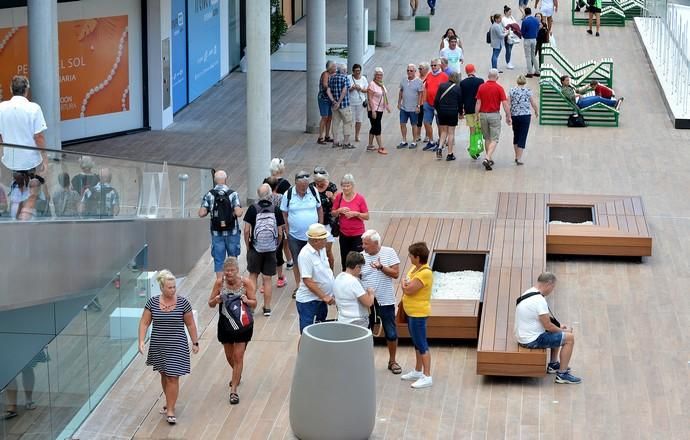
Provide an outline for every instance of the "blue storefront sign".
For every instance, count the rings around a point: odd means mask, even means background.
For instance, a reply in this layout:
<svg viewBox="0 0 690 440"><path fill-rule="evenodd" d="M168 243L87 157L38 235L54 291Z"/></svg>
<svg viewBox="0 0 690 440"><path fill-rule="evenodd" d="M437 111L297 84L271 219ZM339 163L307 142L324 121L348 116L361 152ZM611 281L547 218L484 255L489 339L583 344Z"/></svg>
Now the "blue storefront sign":
<svg viewBox="0 0 690 440"><path fill-rule="evenodd" d="M189 0L187 6L187 23L188 29L187 36L188 58L188 94L190 103L220 80L220 7L219 0Z"/></svg>
<svg viewBox="0 0 690 440"><path fill-rule="evenodd" d="M188 104L187 87L187 35L186 12L186 0L172 0L171 40L172 52L171 62L172 74L172 90L173 112L176 112Z"/></svg>

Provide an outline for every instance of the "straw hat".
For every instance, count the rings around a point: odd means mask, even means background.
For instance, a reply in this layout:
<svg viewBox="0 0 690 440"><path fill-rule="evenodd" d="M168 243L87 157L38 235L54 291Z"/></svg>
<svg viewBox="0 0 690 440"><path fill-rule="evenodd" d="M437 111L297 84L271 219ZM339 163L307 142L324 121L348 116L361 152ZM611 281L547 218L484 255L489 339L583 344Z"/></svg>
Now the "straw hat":
<svg viewBox="0 0 690 440"><path fill-rule="evenodd" d="M308 238L313 239L326 239L329 234L325 226L319 223L316 223L309 226L307 233Z"/></svg>

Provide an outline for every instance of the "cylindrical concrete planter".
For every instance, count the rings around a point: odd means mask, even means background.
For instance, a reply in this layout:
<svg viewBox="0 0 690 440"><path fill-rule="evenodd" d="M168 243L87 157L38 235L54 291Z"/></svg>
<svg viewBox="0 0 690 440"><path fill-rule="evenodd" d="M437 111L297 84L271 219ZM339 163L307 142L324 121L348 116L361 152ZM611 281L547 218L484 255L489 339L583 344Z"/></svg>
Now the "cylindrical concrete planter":
<svg viewBox="0 0 690 440"><path fill-rule="evenodd" d="M372 433L375 422L376 403L373 340L371 331L363 327L336 322L326 322L307 326L303 332L293 378L290 400L290 422L294 434L301 440L348 440L367 439Z"/></svg>

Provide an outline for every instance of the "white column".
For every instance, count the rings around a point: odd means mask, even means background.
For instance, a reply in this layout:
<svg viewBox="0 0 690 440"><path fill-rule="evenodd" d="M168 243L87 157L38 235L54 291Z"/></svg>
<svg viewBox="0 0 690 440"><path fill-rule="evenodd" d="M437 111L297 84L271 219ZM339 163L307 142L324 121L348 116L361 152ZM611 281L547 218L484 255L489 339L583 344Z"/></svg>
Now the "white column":
<svg viewBox="0 0 690 440"><path fill-rule="evenodd" d="M376 42L376 46L383 47L390 46L391 42L390 35L390 0L377 0L377 13Z"/></svg>
<svg viewBox="0 0 690 440"><path fill-rule="evenodd" d="M351 71L354 64L358 64L363 65L365 48L363 45L365 40L362 35L365 33L364 24L364 0L348 0L347 9L347 32L348 54L348 70Z"/></svg>
<svg viewBox="0 0 690 440"><path fill-rule="evenodd" d="M58 37L57 26L58 22L57 5L57 0L28 0L28 11L29 69L31 100L39 104L44 115L48 129L45 133L46 144L48 148L61 149L60 120L59 66L58 59Z"/></svg>
<svg viewBox="0 0 690 440"><path fill-rule="evenodd" d="M311 133L318 133L320 117L318 106L317 97L319 86L320 74L325 69L326 55L325 57L326 47L326 7L325 0L307 0L306 16L307 24L307 88L306 92L307 106L307 115L306 132Z"/></svg>
<svg viewBox="0 0 690 440"><path fill-rule="evenodd" d="M247 75L247 150L248 162L247 199L256 199L256 190L266 176L271 158L271 77L270 54L270 25L271 7L269 1L248 1L246 5L247 25Z"/></svg>
<svg viewBox="0 0 690 440"><path fill-rule="evenodd" d="M409 0L398 0L398 20L407 20L411 19L411 9Z"/></svg>
<svg viewBox="0 0 690 440"><path fill-rule="evenodd" d="M171 83L172 79L171 69L166 69L164 65L170 66L171 60L171 0L147 0L147 47L148 55L146 65L148 76L148 95L149 125L152 130L163 130L172 124L173 120ZM163 44L166 39L168 44Z"/></svg>

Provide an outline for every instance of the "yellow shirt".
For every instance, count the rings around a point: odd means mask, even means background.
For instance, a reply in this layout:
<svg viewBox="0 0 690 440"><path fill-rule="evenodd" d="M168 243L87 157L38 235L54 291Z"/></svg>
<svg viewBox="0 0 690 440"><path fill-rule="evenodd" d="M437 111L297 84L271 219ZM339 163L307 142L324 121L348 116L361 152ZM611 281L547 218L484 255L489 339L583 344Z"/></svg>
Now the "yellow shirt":
<svg viewBox="0 0 690 440"><path fill-rule="evenodd" d="M404 310L407 315L413 317L428 317L431 312L431 306L430 302L433 282L433 274L431 269L426 263L417 270L414 266L408 271L407 278L411 281L416 278L420 280L423 286L421 289L414 294L404 294L402 300Z"/></svg>

